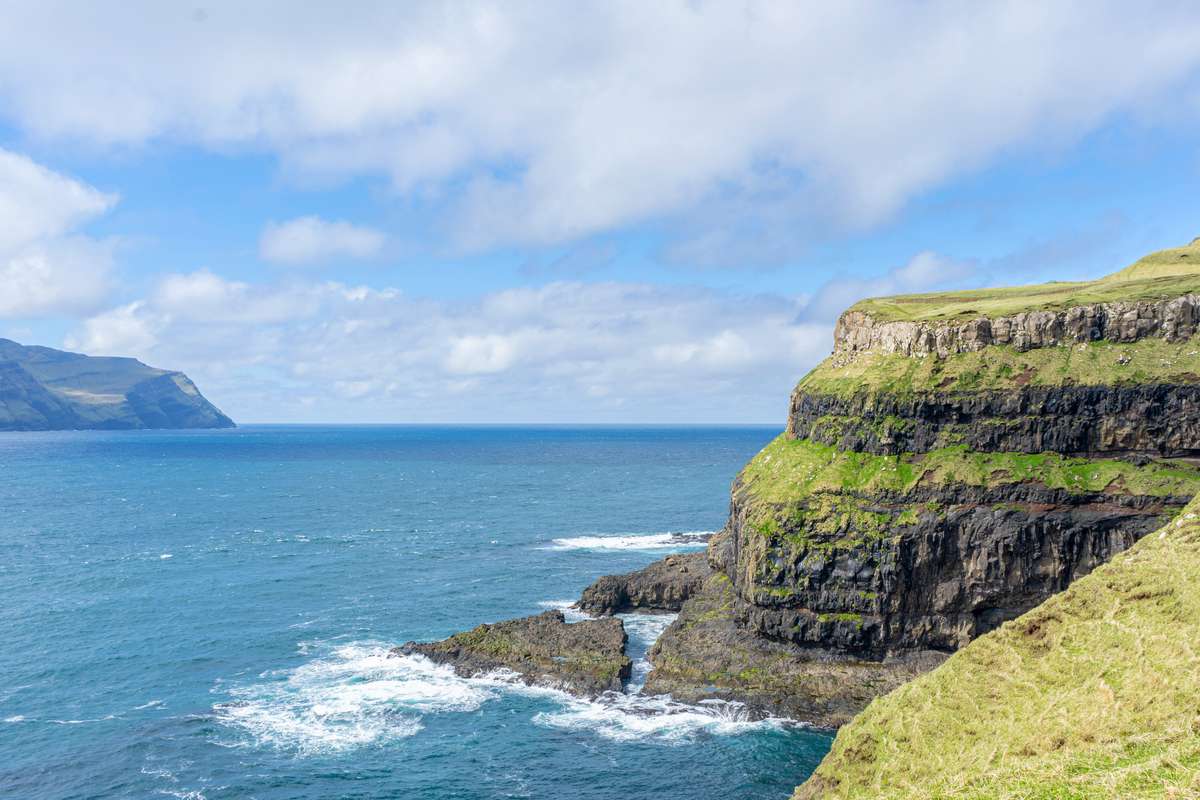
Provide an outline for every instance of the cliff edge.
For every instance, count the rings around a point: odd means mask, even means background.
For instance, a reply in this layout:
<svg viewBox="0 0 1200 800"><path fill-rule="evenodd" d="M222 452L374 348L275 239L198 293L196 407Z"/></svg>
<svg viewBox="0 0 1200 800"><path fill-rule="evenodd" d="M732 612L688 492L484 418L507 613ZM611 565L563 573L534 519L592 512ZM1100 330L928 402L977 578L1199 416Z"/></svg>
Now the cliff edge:
<svg viewBox="0 0 1200 800"><path fill-rule="evenodd" d="M1200 274L1198 244L1154 254L1103 281L871 299L859 303L841 315L831 356L801 380L791 398L787 431L751 460L733 482L728 524L710 543L706 559L714 571L649 653L654 668L643 691L689 700L736 699L762 714L779 714L832 727L845 724L875 699L930 671L975 640L1036 607L1125 552L1177 514L1200 490Z"/></svg>
<svg viewBox="0 0 1200 800"><path fill-rule="evenodd" d="M8 339L0 339L0 431L24 431L84 429L107 430L182 428L233 428L233 421L205 399L184 373L152 368L132 358L94 357L35 346L23 346Z"/></svg>

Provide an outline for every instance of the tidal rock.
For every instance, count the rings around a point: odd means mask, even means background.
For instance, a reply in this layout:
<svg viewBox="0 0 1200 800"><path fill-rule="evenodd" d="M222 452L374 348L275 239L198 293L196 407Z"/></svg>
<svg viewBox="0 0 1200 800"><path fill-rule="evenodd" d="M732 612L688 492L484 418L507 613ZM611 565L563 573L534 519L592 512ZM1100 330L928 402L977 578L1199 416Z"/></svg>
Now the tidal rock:
<svg viewBox="0 0 1200 800"><path fill-rule="evenodd" d="M752 717L781 716L830 728L843 725L875 698L940 665L949 655L938 651L901 651L863 658L822 645L804 646L748 630L739 622L748 615L751 606L739 598L726 577L718 574L707 581L701 594L689 601L678 618L664 632L648 655L654 667L642 692L649 695L671 694L676 701L695 704L711 699L745 704Z"/></svg>
<svg viewBox="0 0 1200 800"><path fill-rule="evenodd" d="M621 575L605 575L583 591L582 598L573 607L596 616L605 616L621 613L677 613L684 602L698 593L705 582L712 574L705 551L671 555L641 570Z"/></svg>
<svg viewBox="0 0 1200 800"><path fill-rule="evenodd" d="M540 614L493 624L485 624L438 642L426 643L409 642L391 651L392 655L422 655L437 663L451 665L460 677L472 677L507 670L524 684L558 689L581 696L594 697L608 691L621 691L623 680L630 677L632 661L624 655L627 638L622 621L612 617L566 624L562 611L550 610Z"/></svg>

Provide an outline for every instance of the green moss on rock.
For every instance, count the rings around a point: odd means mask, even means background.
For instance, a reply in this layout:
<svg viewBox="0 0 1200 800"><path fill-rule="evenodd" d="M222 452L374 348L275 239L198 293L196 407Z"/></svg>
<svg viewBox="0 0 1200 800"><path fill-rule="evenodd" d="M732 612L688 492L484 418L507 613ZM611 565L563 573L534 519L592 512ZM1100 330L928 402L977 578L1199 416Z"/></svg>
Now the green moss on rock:
<svg viewBox="0 0 1200 800"><path fill-rule="evenodd" d="M993 346L940 359L932 355L917 359L898 353L888 354L874 350L827 359L798 382L797 391L843 398L861 394L884 394L901 398L938 392L948 398L987 390L1008 391L1027 387L1112 386L1143 384L1192 384L1200 381L1200 344L1191 341L1181 344L1150 338L1127 344L1094 343L1041 348L1020 352L1011 346ZM895 417L893 424L904 424L904 420Z"/></svg>
<svg viewBox="0 0 1200 800"><path fill-rule="evenodd" d="M1053 452L1034 454L1008 453L974 453L961 445L920 455L884 456L844 452L807 440L790 441L782 434L765 447L740 471L737 484L747 500L753 502L752 519L764 535L777 531L781 507L791 507L790 517L811 513L827 515L836 501L831 495L900 496L920 486L961 486L994 487L1004 484L1036 484L1077 494L1105 492L1166 498L1190 498L1200 490L1200 469L1185 461L1156 461L1140 466L1130 462L1065 457ZM889 528L894 522L886 515L862 510L854 519L838 522L865 535ZM917 521L918 508L897 509L896 523L905 524ZM841 514L855 513L847 508Z"/></svg>

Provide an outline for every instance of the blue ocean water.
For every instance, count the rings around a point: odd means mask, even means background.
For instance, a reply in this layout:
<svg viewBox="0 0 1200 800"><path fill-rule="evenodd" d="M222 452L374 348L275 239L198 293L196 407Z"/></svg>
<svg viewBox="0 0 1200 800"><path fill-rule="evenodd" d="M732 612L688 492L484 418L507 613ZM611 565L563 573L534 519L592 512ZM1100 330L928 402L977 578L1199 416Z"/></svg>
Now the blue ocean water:
<svg viewBox="0 0 1200 800"><path fill-rule="evenodd" d="M830 746L831 734L779 721L749 722L732 707L691 708L629 694L592 702L486 679L464 680L419 658L386 658L387 650L408 640L437 639L477 625L565 606L599 575L636 569L683 548L669 533L717 531L726 522L729 484L740 466L780 431L769 427L249 426L229 431L6 433L0 438L0 795L7 798L554 798L783 798L810 773ZM632 657L643 655L669 617L626 617ZM631 689L645 678L641 658Z"/></svg>

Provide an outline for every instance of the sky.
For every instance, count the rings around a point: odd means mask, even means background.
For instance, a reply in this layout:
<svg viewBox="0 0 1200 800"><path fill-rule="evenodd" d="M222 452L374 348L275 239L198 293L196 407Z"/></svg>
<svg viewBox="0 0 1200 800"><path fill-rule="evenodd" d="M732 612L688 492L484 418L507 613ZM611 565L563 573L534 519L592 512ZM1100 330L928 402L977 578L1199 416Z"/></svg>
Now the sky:
<svg viewBox="0 0 1200 800"><path fill-rule="evenodd" d="M837 314L862 297L1102 277L1149 253L1200 237L1200 8L1185 2L861 2L633 2L358 2L125 0L121 3L0 1L0 337L95 355L127 356L188 374L211 401L240 423L784 423L790 389L830 352Z"/></svg>

